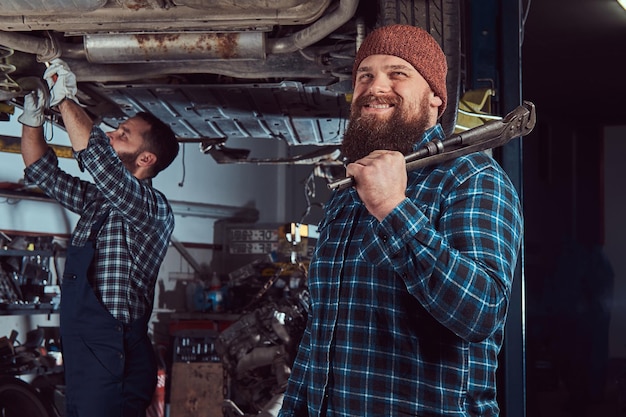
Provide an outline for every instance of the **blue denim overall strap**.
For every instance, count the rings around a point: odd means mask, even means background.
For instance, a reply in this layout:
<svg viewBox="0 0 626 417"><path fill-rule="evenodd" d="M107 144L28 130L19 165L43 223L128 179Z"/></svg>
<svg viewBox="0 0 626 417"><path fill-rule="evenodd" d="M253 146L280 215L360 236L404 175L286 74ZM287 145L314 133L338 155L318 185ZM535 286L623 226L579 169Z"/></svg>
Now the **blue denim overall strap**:
<svg viewBox="0 0 626 417"><path fill-rule="evenodd" d="M83 248L69 245L61 288L60 326L66 386L66 417L145 417L145 409L149 405L156 386L157 367L153 349L147 331L148 316L126 324L114 318L102 304L94 292L88 279L88 272L94 258L96 236L105 219L106 214L92 227L91 236Z"/></svg>

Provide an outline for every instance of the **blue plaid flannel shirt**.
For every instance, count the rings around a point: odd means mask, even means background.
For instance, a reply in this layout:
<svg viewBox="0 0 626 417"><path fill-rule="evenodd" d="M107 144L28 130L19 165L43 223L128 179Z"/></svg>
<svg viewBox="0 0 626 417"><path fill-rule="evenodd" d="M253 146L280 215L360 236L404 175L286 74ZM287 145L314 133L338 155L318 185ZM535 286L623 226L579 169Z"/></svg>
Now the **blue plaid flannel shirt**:
<svg viewBox="0 0 626 417"><path fill-rule="evenodd" d="M405 200L380 223L370 215L352 188L335 192L325 207L325 215L319 226L319 241L310 263L309 282L311 305L309 318L292 371L280 414L284 417L321 416L497 416L496 385L497 354L501 348L513 277L522 238L522 215L518 195L508 177L496 162L485 153L474 153L447 162L410 172ZM416 149L436 137L443 138L443 129L438 125L426 132Z"/></svg>
<svg viewBox="0 0 626 417"><path fill-rule="evenodd" d="M159 269L165 255L174 226L174 215L164 195L152 187L149 180L139 181L125 168L110 145L109 139L99 127L93 127L87 148L74 154L79 162L94 179L93 184L70 175L59 168L57 157L51 149L40 159L25 169L25 178L30 182L37 184L45 194L56 200L67 209L81 215L72 234L71 243L75 246L84 246L90 234L91 227L101 215L109 213L97 237L95 277L91 277L95 292L112 315L126 324L152 311L154 296L154 291Z"/></svg>

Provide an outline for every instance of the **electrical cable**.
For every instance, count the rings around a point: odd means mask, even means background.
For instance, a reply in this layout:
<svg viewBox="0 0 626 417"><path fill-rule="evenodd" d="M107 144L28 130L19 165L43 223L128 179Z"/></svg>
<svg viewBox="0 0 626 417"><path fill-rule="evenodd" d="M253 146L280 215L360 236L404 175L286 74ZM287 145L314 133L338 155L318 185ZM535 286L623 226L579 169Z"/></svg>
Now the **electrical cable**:
<svg viewBox="0 0 626 417"><path fill-rule="evenodd" d="M185 159L185 144L183 143L181 144L182 150L181 158L182 162L182 176L181 180L178 184L179 187L183 187L185 179L186 172Z"/></svg>

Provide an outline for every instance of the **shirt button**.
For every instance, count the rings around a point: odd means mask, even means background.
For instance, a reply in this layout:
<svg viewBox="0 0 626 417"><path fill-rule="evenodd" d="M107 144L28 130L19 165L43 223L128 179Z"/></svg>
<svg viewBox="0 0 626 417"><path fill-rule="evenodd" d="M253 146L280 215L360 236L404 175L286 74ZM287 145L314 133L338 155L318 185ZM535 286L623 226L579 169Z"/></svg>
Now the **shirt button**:
<svg viewBox="0 0 626 417"><path fill-rule="evenodd" d="M387 242L389 238L387 234L383 234L379 237L381 237L382 241L386 243Z"/></svg>
<svg viewBox="0 0 626 417"><path fill-rule="evenodd" d="M118 352L118 356L120 360L124 359L124 355L123 352Z"/></svg>
<svg viewBox="0 0 626 417"><path fill-rule="evenodd" d="M122 332L122 326L120 325L116 325L115 330L118 332Z"/></svg>

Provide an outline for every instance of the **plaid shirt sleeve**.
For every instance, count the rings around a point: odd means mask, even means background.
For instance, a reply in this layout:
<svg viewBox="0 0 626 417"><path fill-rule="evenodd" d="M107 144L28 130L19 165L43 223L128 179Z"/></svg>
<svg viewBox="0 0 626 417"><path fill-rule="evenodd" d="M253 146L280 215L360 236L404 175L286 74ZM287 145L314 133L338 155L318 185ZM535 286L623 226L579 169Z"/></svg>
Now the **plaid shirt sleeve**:
<svg viewBox="0 0 626 417"><path fill-rule="evenodd" d="M88 182L83 181L77 177L72 176L61 170L58 166L58 159L52 148L48 148L47 152L37 161L25 168L25 178L27 182L37 184L49 197L54 199L66 208L74 212L79 213L83 210L85 202L93 199L93 190Z"/></svg>
<svg viewBox="0 0 626 417"><path fill-rule="evenodd" d="M374 264L392 263L393 267L404 280L408 290L433 317L464 340L478 342L493 334L505 321L513 274L521 235L521 223L519 202L507 177L493 171L496 166L490 165L476 167L476 158L463 159L466 168L457 170L457 175L446 181L454 183L438 207L419 208L419 196L405 199L377 228L365 244L367 253ZM442 166L440 177L445 178L446 166ZM436 224L430 221L436 216L438 220Z"/></svg>
<svg viewBox="0 0 626 417"><path fill-rule="evenodd" d="M91 133L88 147L75 154L78 161L93 176L95 185L106 200L112 204L125 218L126 222L139 230L155 231L171 214L168 207L160 193L155 193L152 188L142 181L136 179L123 165L115 153L114 149L110 146L108 138L100 128L94 127ZM103 164L102 160L111 161Z"/></svg>

